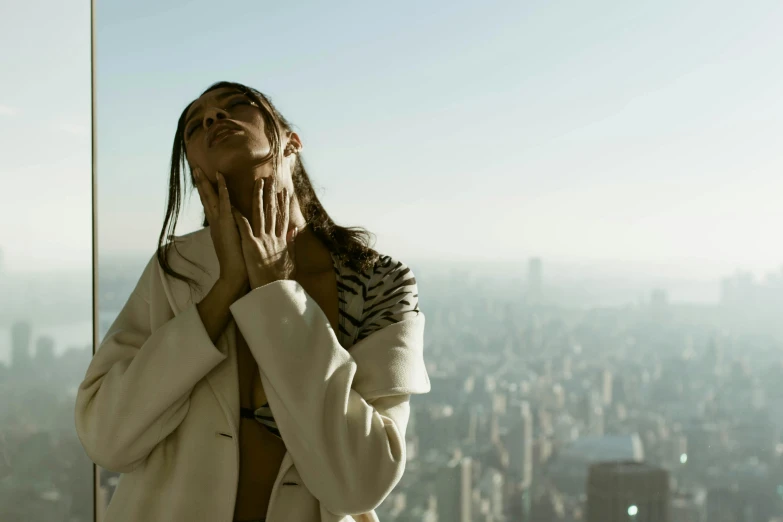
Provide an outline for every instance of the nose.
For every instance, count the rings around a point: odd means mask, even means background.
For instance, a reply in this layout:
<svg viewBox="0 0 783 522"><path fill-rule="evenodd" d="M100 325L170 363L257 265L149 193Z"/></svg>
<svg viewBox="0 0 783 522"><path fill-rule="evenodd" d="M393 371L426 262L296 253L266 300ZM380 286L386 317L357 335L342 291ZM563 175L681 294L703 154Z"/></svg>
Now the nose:
<svg viewBox="0 0 783 522"><path fill-rule="evenodd" d="M203 121L204 127L208 129L213 124L217 121L222 119L226 119L228 115L225 111L216 107L212 107L205 110Z"/></svg>

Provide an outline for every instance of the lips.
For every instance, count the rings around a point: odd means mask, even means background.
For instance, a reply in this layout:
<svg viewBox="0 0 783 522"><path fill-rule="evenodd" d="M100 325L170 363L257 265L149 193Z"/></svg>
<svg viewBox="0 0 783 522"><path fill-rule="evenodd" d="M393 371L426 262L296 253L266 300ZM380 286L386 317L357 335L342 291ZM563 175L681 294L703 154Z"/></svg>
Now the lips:
<svg viewBox="0 0 783 522"><path fill-rule="evenodd" d="M227 122L224 122L213 125L213 126L208 133L207 140L208 147L210 147L218 140L229 134L241 131L241 128L232 123Z"/></svg>

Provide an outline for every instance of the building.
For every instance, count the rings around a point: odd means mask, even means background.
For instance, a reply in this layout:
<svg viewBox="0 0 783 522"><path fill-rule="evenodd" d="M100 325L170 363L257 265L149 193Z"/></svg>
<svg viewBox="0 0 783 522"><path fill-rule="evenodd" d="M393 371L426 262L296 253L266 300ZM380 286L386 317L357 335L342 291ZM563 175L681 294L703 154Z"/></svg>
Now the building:
<svg viewBox="0 0 783 522"><path fill-rule="evenodd" d="M31 370L32 364L31 346L32 328L28 322L21 321L14 323L11 327L12 358L11 365L15 372L26 372Z"/></svg>
<svg viewBox="0 0 783 522"><path fill-rule="evenodd" d="M512 425L506 433L503 441L509 452L511 477L520 482L525 489L532 485L533 470L533 420L529 402L522 402L512 406L510 415Z"/></svg>
<svg viewBox="0 0 783 522"><path fill-rule="evenodd" d="M441 470L436 479L437 512L439 521L472 522L473 504L472 500L473 482L472 477L473 473L472 458L456 456Z"/></svg>
<svg viewBox="0 0 783 522"><path fill-rule="evenodd" d="M587 485L587 497L586 522L669 522L669 476L667 471L642 462L624 461L594 463L589 469Z"/></svg>
<svg viewBox="0 0 783 522"><path fill-rule="evenodd" d="M712 522L712 520L706 521L705 503L706 501L706 491L702 490L696 491L678 491L673 493L670 497L670 522Z"/></svg>
<svg viewBox="0 0 783 522"><path fill-rule="evenodd" d="M598 372L598 378L597 387L599 391L603 407L611 406L613 403L613 390L614 384L613 373L608 369L603 369Z"/></svg>
<svg viewBox="0 0 783 522"><path fill-rule="evenodd" d="M587 489L590 470L592 465L605 462L633 462L640 463L644 461L645 455L643 446L640 436L636 433L627 435L583 436L558 451L557 455L548 462L548 474L551 482L558 491L569 495L576 496L587 494Z"/></svg>

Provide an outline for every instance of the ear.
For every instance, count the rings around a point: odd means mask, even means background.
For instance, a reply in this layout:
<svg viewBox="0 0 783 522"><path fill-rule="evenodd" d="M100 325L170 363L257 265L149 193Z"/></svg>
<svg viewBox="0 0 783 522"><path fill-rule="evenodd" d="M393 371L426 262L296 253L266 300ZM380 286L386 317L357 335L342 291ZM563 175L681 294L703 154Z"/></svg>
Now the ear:
<svg viewBox="0 0 783 522"><path fill-rule="evenodd" d="M301 152L303 146L301 140L299 136L296 132L288 132L286 147L291 146L296 148L297 152Z"/></svg>

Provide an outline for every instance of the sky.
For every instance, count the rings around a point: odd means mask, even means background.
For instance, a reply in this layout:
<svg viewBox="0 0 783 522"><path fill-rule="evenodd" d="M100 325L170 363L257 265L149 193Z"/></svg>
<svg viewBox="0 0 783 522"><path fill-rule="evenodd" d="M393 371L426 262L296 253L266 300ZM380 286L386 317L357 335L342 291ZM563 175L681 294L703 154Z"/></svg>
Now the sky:
<svg viewBox="0 0 783 522"><path fill-rule="evenodd" d="M244 82L268 94L302 137L304 159L326 209L339 224L365 227L376 235L378 250L404 260L524 262L527 258L634 273L665 273L673 277L717 278L742 268L759 276L783 266L782 210L783 63L783 4L772 0L627 2L622 0L500 2L301 2L96 1L96 119L99 255L151 257L164 219L171 149L178 116L187 104L215 81ZM8 272L87 266L91 257L90 140L90 3L31 0L15 4L0 22L0 45L15 52L3 53L0 88L0 134L2 171L0 246ZM202 221L198 195L192 192L177 233L194 231Z"/></svg>

